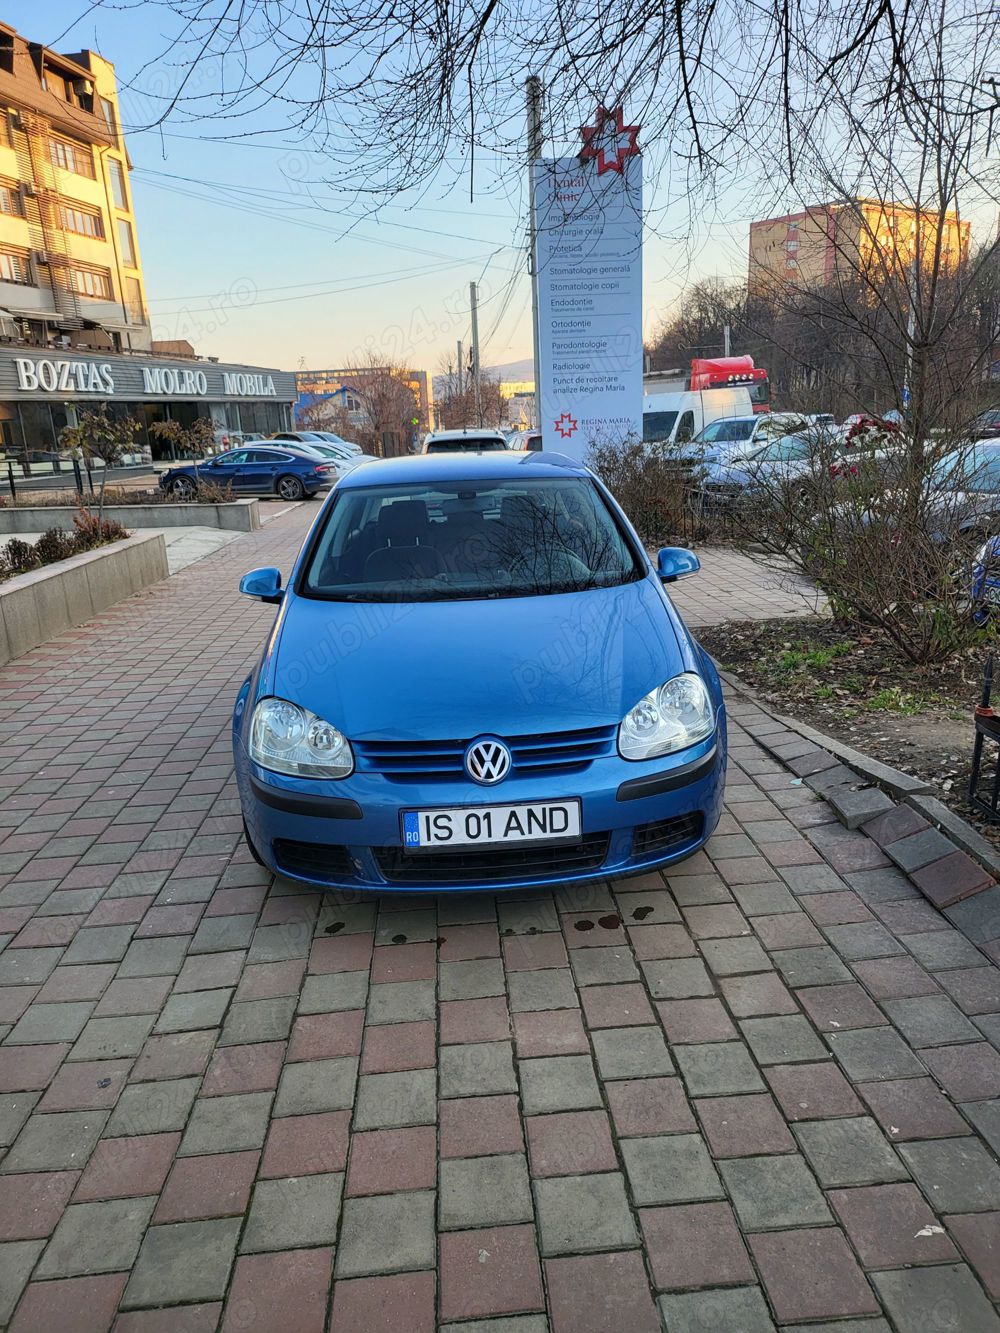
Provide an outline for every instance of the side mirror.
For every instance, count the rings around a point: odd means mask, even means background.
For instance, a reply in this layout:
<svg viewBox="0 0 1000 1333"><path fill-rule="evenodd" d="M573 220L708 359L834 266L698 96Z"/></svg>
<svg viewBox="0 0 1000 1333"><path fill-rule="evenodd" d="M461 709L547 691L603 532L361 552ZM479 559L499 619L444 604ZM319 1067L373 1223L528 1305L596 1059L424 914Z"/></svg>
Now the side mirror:
<svg viewBox="0 0 1000 1333"><path fill-rule="evenodd" d="M281 602L283 595L281 588L281 573L277 568L265 567L248 572L240 580L239 589L240 593L257 599L263 602L277 604Z"/></svg>
<svg viewBox="0 0 1000 1333"><path fill-rule="evenodd" d="M696 573L700 570L700 561L694 553L684 548L668 547L659 549L657 560L657 573L663 583L673 582L683 577Z"/></svg>

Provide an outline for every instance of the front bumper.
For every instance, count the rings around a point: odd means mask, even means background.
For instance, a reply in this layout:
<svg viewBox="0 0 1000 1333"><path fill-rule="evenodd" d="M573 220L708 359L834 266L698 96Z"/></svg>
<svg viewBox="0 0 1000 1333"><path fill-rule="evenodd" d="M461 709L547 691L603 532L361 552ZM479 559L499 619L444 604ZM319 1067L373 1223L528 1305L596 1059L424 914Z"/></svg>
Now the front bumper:
<svg viewBox="0 0 1000 1333"><path fill-rule="evenodd" d="M721 713L715 735L678 757L633 763L612 755L593 760L583 773L513 776L495 788L482 787L469 781L400 782L375 773L357 771L348 779L327 783L283 777L251 762L238 732L234 734L236 769L244 817L256 851L274 873L319 887L384 892L488 891L540 887L625 876L679 861L699 848L710 835L721 816L726 762L725 718ZM582 838L571 845L513 844L491 848L463 848L445 852L407 851L402 844L400 815L405 810L557 800L578 796L582 806Z"/></svg>

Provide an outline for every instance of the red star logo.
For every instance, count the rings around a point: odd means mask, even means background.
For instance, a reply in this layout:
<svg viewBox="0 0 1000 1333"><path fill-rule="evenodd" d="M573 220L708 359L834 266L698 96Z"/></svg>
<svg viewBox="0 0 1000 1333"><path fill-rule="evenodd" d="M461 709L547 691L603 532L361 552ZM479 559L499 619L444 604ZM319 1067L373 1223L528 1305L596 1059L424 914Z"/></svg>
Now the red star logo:
<svg viewBox="0 0 1000 1333"><path fill-rule="evenodd" d="M625 160L631 156L638 155L640 151L637 142L640 125L624 125L623 107L619 106L610 111L598 105L594 125L581 127L584 145L580 153L581 160L592 159L597 160L598 176L609 170L622 174Z"/></svg>
<svg viewBox="0 0 1000 1333"><path fill-rule="evenodd" d="M578 428L578 422L567 412L563 412L561 416L554 421L554 429L559 433L562 438L567 439L571 437Z"/></svg>

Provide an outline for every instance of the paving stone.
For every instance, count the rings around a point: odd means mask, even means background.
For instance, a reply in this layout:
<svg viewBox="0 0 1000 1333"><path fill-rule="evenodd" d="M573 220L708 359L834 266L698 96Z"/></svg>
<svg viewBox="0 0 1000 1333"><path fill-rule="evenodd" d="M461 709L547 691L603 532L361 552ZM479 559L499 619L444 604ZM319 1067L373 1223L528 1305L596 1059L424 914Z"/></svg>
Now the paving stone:
<svg viewBox="0 0 1000 1333"><path fill-rule="evenodd" d="M1000 1212L988 1214L973 1214L966 1216L948 1216L944 1220L949 1231L956 1240L993 1300L1000 1299Z"/></svg>
<svg viewBox="0 0 1000 1333"><path fill-rule="evenodd" d="M295 997L287 996L233 1004L229 1010L219 1041L221 1046L283 1040L288 1037L295 1008Z"/></svg>
<svg viewBox="0 0 1000 1333"><path fill-rule="evenodd" d="M111 1018L93 1018L87 1023L68 1057L72 1060L108 1060L138 1055L153 1025L154 1015L137 1015Z"/></svg>
<svg viewBox="0 0 1000 1333"><path fill-rule="evenodd" d="M4 1181L0 1197L0 1242L43 1239L50 1235L64 1210L79 1178L77 1171L49 1171L11 1176Z"/></svg>
<svg viewBox="0 0 1000 1333"><path fill-rule="evenodd" d="M764 1089L764 1084L745 1046L739 1042L732 1042L678 1047L675 1054L689 1094L693 1097L732 1093L756 1092Z"/></svg>
<svg viewBox="0 0 1000 1333"><path fill-rule="evenodd" d="M846 880L858 895L868 904L908 901L918 901L920 896L905 874L894 867L882 867L874 869L847 873Z"/></svg>
<svg viewBox="0 0 1000 1333"><path fill-rule="evenodd" d="M0 986L39 985L46 981L59 961L64 957L66 951L61 947L6 950L0 958Z"/></svg>
<svg viewBox="0 0 1000 1333"><path fill-rule="evenodd" d="M6 1146L13 1142L41 1096L39 1092L33 1091L10 1095L0 1095L0 1145Z"/></svg>
<svg viewBox="0 0 1000 1333"><path fill-rule="evenodd" d="M963 1012L971 1015L984 1014L1000 1011L1000 968L989 966L940 973L940 983L954 999Z"/></svg>
<svg viewBox="0 0 1000 1333"><path fill-rule="evenodd" d="M677 1203L723 1197L722 1185L699 1134L674 1134L666 1136L630 1138L622 1141L620 1147L634 1199L640 1205Z"/></svg>
<svg viewBox="0 0 1000 1333"><path fill-rule="evenodd" d="M745 1247L728 1202L707 1202L640 1210L640 1222L656 1289L686 1289L752 1282L754 1276Z"/></svg>
<svg viewBox="0 0 1000 1333"><path fill-rule="evenodd" d="M799 1015L747 1019L740 1022L740 1028L755 1057L760 1064L765 1065L798 1061L813 1061L826 1057L825 1048L806 1019Z"/></svg>
<svg viewBox="0 0 1000 1333"><path fill-rule="evenodd" d="M44 1240L32 1241L18 1241L0 1244L0 1319L7 1323L35 1266L36 1261L44 1246Z"/></svg>
<svg viewBox="0 0 1000 1333"><path fill-rule="evenodd" d="M891 1268L905 1265L948 1262L958 1259L957 1251L939 1226L935 1215L913 1184L881 1184L869 1188L832 1190L828 1198L865 1268Z"/></svg>
<svg viewBox="0 0 1000 1333"><path fill-rule="evenodd" d="M771 1097L765 1094L698 1099L694 1105L714 1157L723 1158L794 1152L796 1145L785 1121Z"/></svg>
<svg viewBox="0 0 1000 1333"><path fill-rule="evenodd" d="M571 970L566 968L510 973L508 978L511 1012L525 1012L579 1007L579 1000Z"/></svg>
<svg viewBox="0 0 1000 1333"><path fill-rule="evenodd" d="M815 1025L822 1031L832 1031L885 1025L885 1016L857 983L845 983L840 985L822 986L802 989L796 992L798 999Z"/></svg>
<svg viewBox="0 0 1000 1333"><path fill-rule="evenodd" d="M155 1204L155 1197L70 1205L62 1216L35 1272L37 1278L64 1277L104 1272L118 1272L130 1269L136 1258L142 1238Z"/></svg>
<svg viewBox="0 0 1000 1333"><path fill-rule="evenodd" d="M430 1271L338 1280L334 1285L331 1312L330 1333L354 1333L358 1330L383 1328L392 1329L412 1328L413 1333L435 1333L435 1274ZM322 1316L313 1327L322 1328ZM280 1255L274 1258L280 1264Z"/></svg>
<svg viewBox="0 0 1000 1333"><path fill-rule="evenodd" d="M758 918L754 923L754 929L759 939L768 950L802 947L822 946L825 941L806 913L801 910Z"/></svg>
<svg viewBox="0 0 1000 1333"><path fill-rule="evenodd" d="M218 1027L222 1022L225 1012L233 993L232 987L173 995L168 999L159 1014L154 1027L156 1033L168 1033Z"/></svg>
<svg viewBox="0 0 1000 1333"><path fill-rule="evenodd" d="M432 1124L416 1127L378 1130L365 1133L357 1132L351 1138L350 1167L346 1190L348 1195L366 1195L401 1192L406 1190L435 1188L437 1181L436 1150L436 1129Z"/></svg>
<svg viewBox="0 0 1000 1333"><path fill-rule="evenodd" d="M571 951L572 972L577 984L581 986L638 981L640 975L631 951L622 947L612 947ZM693 944L689 952L694 953Z"/></svg>
<svg viewBox="0 0 1000 1333"><path fill-rule="evenodd" d="M491 1226L531 1221L533 1217L531 1195L526 1161L522 1154L446 1160L440 1164L439 1226L445 1230L466 1229L479 1226Z"/></svg>
<svg viewBox="0 0 1000 1333"><path fill-rule="evenodd" d="M974 1138L955 1138L901 1144L899 1150L911 1173L936 1211L940 1213L986 1212L1000 1208L1000 1169L979 1140Z"/></svg>
<svg viewBox="0 0 1000 1333"><path fill-rule="evenodd" d="M125 956L135 929L135 925L111 925L79 930L63 956L63 963L74 964L117 962Z"/></svg>
<svg viewBox="0 0 1000 1333"><path fill-rule="evenodd" d="M733 893L742 910L749 916L758 916L790 912L794 910L796 905L795 900L785 885L776 882L772 883L741 885L733 885Z"/></svg>
<svg viewBox="0 0 1000 1333"><path fill-rule="evenodd" d="M262 1148L266 1133L273 1094L268 1091L231 1096L198 1099L194 1105L177 1155L185 1156Z"/></svg>
<svg viewBox="0 0 1000 1333"><path fill-rule="evenodd" d="M939 1047L923 1051L923 1057L931 1072L947 1093L957 1102L983 1100L1000 1095L1000 1053L990 1043L980 1042L961 1046Z"/></svg>
<svg viewBox="0 0 1000 1333"><path fill-rule="evenodd" d="M821 926L826 927L855 923L872 923L875 919L872 912L857 893L847 890L838 891L808 896L803 905L811 918Z"/></svg>
<svg viewBox="0 0 1000 1333"><path fill-rule="evenodd" d="M513 1025L518 1057L523 1058L554 1055L586 1053L590 1048L579 1009L578 1010L544 1011L514 1015L511 1020Z"/></svg>
<svg viewBox="0 0 1000 1333"><path fill-rule="evenodd" d="M988 1302L970 1270L963 1264L936 1267L914 1268L873 1274L872 1279L879 1296L899 1333L924 1333L927 1329L927 1312L941 1310L954 1329L960 1329L962 1333L996 1333L998 1322L995 1312Z"/></svg>
<svg viewBox="0 0 1000 1333"><path fill-rule="evenodd" d="M658 1303L663 1318L670 1333L719 1333L739 1330L739 1333L775 1333L775 1326L770 1317L765 1301L758 1286L713 1289L694 1293L676 1294L660 1296Z"/></svg>
<svg viewBox="0 0 1000 1333"><path fill-rule="evenodd" d="M772 964L756 939L752 938L712 939L702 940L699 946L709 968L718 977L772 970Z"/></svg>
<svg viewBox="0 0 1000 1333"><path fill-rule="evenodd" d="M966 1116L989 1144L995 1153L1000 1157L1000 1099L994 1101L971 1103L961 1108Z"/></svg>
<svg viewBox="0 0 1000 1333"><path fill-rule="evenodd" d="M580 1174L615 1170L618 1165L607 1116L602 1109L527 1117L525 1125L533 1177Z"/></svg>
<svg viewBox="0 0 1000 1333"><path fill-rule="evenodd" d="M415 981L387 983L370 986L366 1019L369 1024L392 1024L434 1020L436 1016L435 990L433 981L419 980Z"/></svg>
<svg viewBox="0 0 1000 1333"><path fill-rule="evenodd" d="M31 1004L16 1023L6 1040L8 1045L74 1041L83 1029L94 1007L93 1002L76 1002L78 1003Z"/></svg>
<svg viewBox="0 0 1000 1333"><path fill-rule="evenodd" d="M497 902L497 910L500 932L502 936L537 933L559 930L559 919L553 902L547 898L512 900L500 898Z"/></svg>
<svg viewBox="0 0 1000 1333"><path fill-rule="evenodd" d="M154 1226L147 1233L123 1299L123 1307L130 1308L171 1303L204 1301L221 1298L224 1294L232 1265L241 1223L237 1217Z"/></svg>
<svg viewBox="0 0 1000 1333"><path fill-rule="evenodd" d="M671 999L713 995L715 991L714 983L703 962L695 957L642 962L641 967L650 993L654 999Z"/></svg>
<svg viewBox="0 0 1000 1333"><path fill-rule="evenodd" d="M450 1233L441 1236L439 1270L441 1319L450 1321L516 1314L525 1311L543 1310L545 1306L534 1228L524 1225ZM507 1333L502 1320L488 1325L489 1333ZM528 1329L521 1327L515 1333L528 1333Z"/></svg>
<svg viewBox="0 0 1000 1333"><path fill-rule="evenodd" d="M732 1013L738 1018L797 1013L796 1001L775 971L744 976L720 978L720 988Z"/></svg>
<svg viewBox="0 0 1000 1333"><path fill-rule="evenodd" d="M184 1129L199 1086L199 1078L188 1078L126 1086L118 1101L104 1131L106 1137L130 1136Z"/></svg>
<svg viewBox="0 0 1000 1333"><path fill-rule="evenodd" d="M444 1098L515 1092L518 1088L513 1067L511 1042L481 1042L442 1047L439 1056L440 1095Z"/></svg>
<svg viewBox="0 0 1000 1333"><path fill-rule="evenodd" d="M176 936L133 941L124 956L117 975L122 978L178 975L181 969L188 947L188 936Z"/></svg>
<svg viewBox="0 0 1000 1333"><path fill-rule="evenodd" d="M843 824L849 829L854 829L900 808L883 792L875 787L857 788L844 786L834 789L828 796L829 802ZM881 838L876 838L880 845L885 845ZM868 836L874 836L867 828Z"/></svg>
<svg viewBox="0 0 1000 1333"><path fill-rule="evenodd" d="M310 1330L322 1328L325 1322L333 1254L333 1249L325 1248L241 1256L237 1261L229 1294L227 1321L222 1327L227 1333L261 1333L274 1328ZM294 1292L294 1313L289 1309L288 1292ZM416 1317L419 1311L414 1307L411 1314Z"/></svg>
<svg viewBox="0 0 1000 1333"><path fill-rule="evenodd" d="M215 1032L197 1031L150 1037L133 1069L132 1080L170 1079L201 1074L206 1068L215 1044Z"/></svg>
<svg viewBox="0 0 1000 1333"><path fill-rule="evenodd" d="M945 916L968 938L983 946L1000 938L1000 889L995 885L984 889L984 883L992 885L992 881L979 864L963 853L956 854L917 873L915 879L922 891L937 904L946 907ZM963 896L965 900L948 905L944 899Z"/></svg>
<svg viewBox="0 0 1000 1333"><path fill-rule="evenodd" d="M826 1033L826 1040L849 1078L855 1082L918 1076L925 1073L925 1067L893 1028L885 1027Z"/></svg>
<svg viewBox="0 0 1000 1333"><path fill-rule="evenodd" d="M553 1333L604 1333L610 1327L629 1330L633 1333L659 1333L660 1326L640 1255L633 1252L549 1259L545 1265L551 1305Z"/></svg>
<svg viewBox="0 0 1000 1333"><path fill-rule="evenodd" d="M739 1035L720 1000L713 998L659 1002L656 1007L669 1040L672 1044L723 1041L735 1038Z"/></svg>
<svg viewBox="0 0 1000 1333"><path fill-rule="evenodd" d="M872 1119L859 1117L797 1124L794 1131L800 1145L824 1188L886 1182L906 1179L908 1174Z"/></svg>
<svg viewBox="0 0 1000 1333"><path fill-rule="evenodd" d="M662 1031L654 1026L624 1029L608 1029L595 1031L592 1035L594 1053L601 1079L605 1081L672 1074L674 1067Z"/></svg>
<svg viewBox="0 0 1000 1333"><path fill-rule="evenodd" d="M916 1048L945 1045L949 1043L978 1040L980 1033L947 997L938 995L896 1000L884 1001L885 1012L909 1043Z"/></svg>
<svg viewBox="0 0 1000 1333"><path fill-rule="evenodd" d="M470 961L443 963L439 966L439 998L444 1001L504 995L506 991L503 963L498 959L486 959Z"/></svg>
<svg viewBox="0 0 1000 1333"><path fill-rule="evenodd" d="M907 935L906 946L921 964L932 973L954 968L970 968L982 965L982 955L972 943L956 931L950 930Z"/></svg>
<svg viewBox="0 0 1000 1333"><path fill-rule="evenodd" d="M261 1178L276 1178L344 1170L347 1164L350 1111L339 1111L276 1119L270 1124L260 1166Z"/></svg>
<svg viewBox="0 0 1000 1333"><path fill-rule="evenodd" d="M359 1079L354 1124L355 1129L390 1128L433 1123L436 1117L436 1098L435 1071L431 1069L363 1076ZM307 1070L309 1087L315 1087L319 1100L323 1099L323 1078L315 1083L310 1072L317 1066L313 1063L295 1067ZM351 1087L346 1089L336 1105L350 1108L353 1098L353 1081ZM327 1106L300 1104L296 1105L296 1111L334 1109ZM443 1049L442 1054L442 1094L444 1080ZM310 1095L308 1101L316 1102L317 1096ZM478 1048L444 1048L448 1050Z"/></svg>
<svg viewBox="0 0 1000 1333"><path fill-rule="evenodd" d="M601 1099L592 1061L588 1055L519 1060L522 1099L525 1115L532 1115L565 1110L584 1109L601 1106ZM501 1089L481 1089L485 1091L515 1091L514 1086ZM444 1051L442 1051L442 1081L445 1073L443 1063Z"/></svg>
<svg viewBox="0 0 1000 1333"><path fill-rule="evenodd" d="M368 975L366 971L306 977L299 997L298 1012L307 1014L353 1010L365 1007L368 991Z"/></svg>
<svg viewBox="0 0 1000 1333"><path fill-rule="evenodd" d="M440 1153L442 1158L487 1156L506 1152L515 1153L523 1152L525 1148L516 1096L481 1096L442 1101L439 1106L440 1138Z"/></svg>
<svg viewBox="0 0 1000 1333"><path fill-rule="evenodd" d="M340 1240L335 1261L335 1271L338 1278L399 1271L433 1268L435 1264L435 1197L433 1191L349 1198L344 1201Z"/></svg>
<svg viewBox="0 0 1000 1333"><path fill-rule="evenodd" d="M364 1034L364 1046L361 1061L361 1073L386 1073L434 1067L436 1062L435 1024L430 1020L368 1027ZM289 1050L289 1058L294 1060L328 1058L360 1053L364 1015L360 1010L342 1015L307 1016L297 1020ZM478 1029L473 1015L445 1014L452 1006L442 1006L442 1043L506 1038L510 1030L504 1005L502 1020L499 1014L480 1014ZM487 1001L455 1002L458 1006L492 1004L497 1002Z"/></svg>
<svg viewBox="0 0 1000 1333"><path fill-rule="evenodd" d="M88 1158L99 1138L107 1118L106 1111L88 1110L53 1114L35 1114L28 1119L13 1145L0 1164L0 1172L80 1169Z"/></svg>
<svg viewBox="0 0 1000 1333"><path fill-rule="evenodd" d="M274 1105L274 1116L297 1115L349 1108L353 1104L359 1063L357 1057L344 1057L339 1059L321 1060L286 1065L280 1079Z"/></svg>
<svg viewBox="0 0 1000 1333"><path fill-rule="evenodd" d="M907 873L915 871L956 851L955 845L936 829L929 827L887 843L885 849L890 859L902 870Z"/></svg>
<svg viewBox="0 0 1000 1333"><path fill-rule="evenodd" d="M543 1255L594 1252L637 1245L638 1237L626 1197L624 1179L620 1174L612 1173L536 1180L534 1184L541 1251Z"/></svg>
<svg viewBox="0 0 1000 1333"><path fill-rule="evenodd" d="M787 985L794 988L810 986L818 986L850 981L852 976L838 955L827 946L812 947L773 951L772 959Z"/></svg>
<svg viewBox="0 0 1000 1333"><path fill-rule="evenodd" d="M748 1231L820 1224L830 1220L830 1214L823 1197L804 1159L796 1155L733 1158L720 1163L719 1168L744 1231Z"/></svg>
<svg viewBox="0 0 1000 1333"><path fill-rule="evenodd" d="M935 979L914 960L907 956L882 960L854 963L854 971L871 995L877 1000L892 998L906 998L940 993L940 988Z"/></svg>
<svg viewBox="0 0 1000 1333"><path fill-rule="evenodd" d="M11 1333L27 1333L31 1330L72 1328L75 1333L101 1333L112 1326L128 1274L105 1274L95 1276L53 1280L31 1283L26 1290L17 1310L17 1315L9 1326Z"/></svg>
<svg viewBox="0 0 1000 1333"><path fill-rule="evenodd" d="M930 1078L914 1078L880 1083L861 1083L856 1089L892 1141L903 1141L913 1139L928 1139L967 1134L967 1123Z"/></svg>
<svg viewBox="0 0 1000 1333"><path fill-rule="evenodd" d="M757 1235L748 1239L778 1321L805 1320L879 1313L879 1305L839 1230L831 1226Z"/></svg>
<svg viewBox="0 0 1000 1333"><path fill-rule="evenodd" d="M260 1154L253 1150L245 1152L231 1152L176 1161L162 1190L152 1219L154 1223L200 1220L214 1217L242 1215L247 1208Z"/></svg>
<svg viewBox="0 0 1000 1333"><path fill-rule="evenodd" d="M169 1171L180 1137L179 1132L156 1135L145 1135L132 1138L101 1139L87 1163L74 1197L76 1203L113 1198L151 1196L159 1194Z"/></svg>
<svg viewBox="0 0 1000 1333"><path fill-rule="evenodd" d="M905 954L905 948L880 922L867 922L823 927L830 943L842 958L848 961L867 960Z"/></svg>
<svg viewBox="0 0 1000 1333"><path fill-rule="evenodd" d="M304 1175L298 1178L263 1180L256 1185L240 1246L241 1253L288 1249L302 1246L331 1245L336 1241L344 1176L338 1173Z"/></svg>

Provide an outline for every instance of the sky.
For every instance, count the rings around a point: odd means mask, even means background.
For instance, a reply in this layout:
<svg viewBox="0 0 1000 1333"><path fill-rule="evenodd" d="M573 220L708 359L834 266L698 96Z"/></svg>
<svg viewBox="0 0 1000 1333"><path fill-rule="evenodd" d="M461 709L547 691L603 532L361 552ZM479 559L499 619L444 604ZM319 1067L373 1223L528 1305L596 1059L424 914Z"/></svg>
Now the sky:
<svg viewBox="0 0 1000 1333"><path fill-rule="evenodd" d="M291 370L342 366L368 350L437 374L460 338L468 349L470 330L469 282L479 283L481 362L488 367L531 358L530 288L525 257L527 183L518 188L487 159L476 162L476 200L470 203L467 179L399 199L373 218L351 193L335 192L322 183L327 163L322 155L280 131L246 142L211 142L212 128L178 118L148 130L160 103L143 94L144 87L157 92L156 74L142 68L163 49L164 17L151 7L91 10L84 0L6 0L4 18L26 38L65 52L93 48L116 65L132 178L138 237L155 339L187 338L201 355ZM749 216L744 199L732 197L692 218L685 203L647 195L648 216L656 221L644 244L644 327L648 335L675 303L686 282L708 276L741 277L745 272ZM546 156L575 152L579 143L548 144ZM280 125L280 113L268 112L267 129Z"/></svg>

